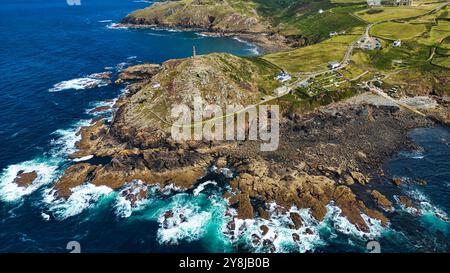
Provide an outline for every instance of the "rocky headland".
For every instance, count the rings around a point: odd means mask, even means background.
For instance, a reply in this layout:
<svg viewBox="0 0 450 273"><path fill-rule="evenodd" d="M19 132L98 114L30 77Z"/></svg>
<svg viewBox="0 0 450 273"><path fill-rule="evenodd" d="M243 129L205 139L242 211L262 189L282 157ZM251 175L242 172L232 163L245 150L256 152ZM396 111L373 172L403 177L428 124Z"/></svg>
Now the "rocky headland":
<svg viewBox="0 0 450 273"><path fill-rule="evenodd" d="M309 112L300 114L283 107L280 129L280 144L278 150L271 152L261 152L259 141L212 142L208 141L174 141L170 135L170 109L172 105L182 103L192 106L195 97L201 97L206 104L216 104L223 107L227 104L254 104L280 84L273 78L281 70L258 58L244 58L226 54L212 54L204 56L167 61L160 65L140 65L126 69L119 76L119 83L129 81L128 92L113 105L114 115L111 124L100 118L80 130L81 140L76 143L77 151L69 156L77 159L90 156L101 160L102 164L94 160L77 163L68 168L54 186L57 198L69 198L73 188L86 183L108 186L116 191L139 180L140 185L172 185L184 189L190 189L214 166L231 170L235 173L227 181L230 190L223 195L236 210L239 219L251 219L255 217L270 219L269 204L274 203L287 212L292 206L309 209L313 217L320 221L325 217L328 204L332 203L339 207L345 217L361 231L368 231L368 224L362 215L378 220L384 225L388 225L394 199L377 190L377 184L383 183L382 163L400 150L417 148L408 140L407 131L413 128L435 125L434 121L398 107L389 102L361 90L361 94L353 98L317 108ZM448 120L448 103L441 101L437 106L422 110ZM26 186L34 173L20 173L16 182ZM127 194L134 203L147 195L145 189L135 194ZM298 214L292 214L293 226L301 226L302 220ZM400 202L406 206L414 207L414 203L403 196ZM395 189L397 183L394 178L391 186Z"/></svg>
<svg viewBox="0 0 450 273"><path fill-rule="evenodd" d="M231 1L221 0L183 0L181 1L173 1L157 2L147 8L136 11L126 16L118 26L134 28L164 28L202 32L203 35L222 36L236 36L243 40L258 45L264 52L272 52L305 45L307 41L306 37L296 36L287 36L281 35L268 17L260 15L254 8L250 2L243 4L243 7Z"/></svg>

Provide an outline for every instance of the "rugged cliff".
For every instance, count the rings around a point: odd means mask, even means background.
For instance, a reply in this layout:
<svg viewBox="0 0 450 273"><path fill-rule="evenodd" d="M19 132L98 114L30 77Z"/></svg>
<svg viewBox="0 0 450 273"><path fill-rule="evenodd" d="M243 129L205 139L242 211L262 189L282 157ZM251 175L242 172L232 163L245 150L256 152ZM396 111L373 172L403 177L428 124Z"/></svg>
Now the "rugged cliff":
<svg viewBox="0 0 450 273"><path fill-rule="evenodd" d="M233 32L256 33L266 33L271 32L271 27L269 23L259 16L255 10L244 13L240 10L230 5L229 1L223 0L184 0L180 1L176 1L158 2L147 8L133 12L123 19L123 23L146 25L152 25L161 27L180 28L194 28L218 32Z"/></svg>

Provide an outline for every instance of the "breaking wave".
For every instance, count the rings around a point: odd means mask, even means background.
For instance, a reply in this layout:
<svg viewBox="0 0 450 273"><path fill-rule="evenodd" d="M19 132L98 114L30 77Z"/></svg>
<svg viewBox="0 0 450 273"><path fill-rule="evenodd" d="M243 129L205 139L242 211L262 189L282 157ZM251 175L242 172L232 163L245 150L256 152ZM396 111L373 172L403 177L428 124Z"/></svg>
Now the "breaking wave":
<svg viewBox="0 0 450 273"><path fill-rule="evenodd" d="M412 214L418 214L422 216L434 217L445 222L448 222L449 220L447 213L440 208L434 205L424 193L418 189L414 188L415 189L410 189L407 194L413 199L418 202L417 203L418 207L418 212L417 210L413 210L410 208L404 208L406 211Z"/></svg>
<svg viewBox="0 0 450 273"><path fill-rule="evenodd" d="M79 214L85 210L96 205L96 203L100 198L109 195L114 191L112 189L106 186L96 186L92 184L88 183L89 184L84 184L71 189L72 193L68 199L61 198L57 198L54 189L48 189L44 190L43 200L48 206L48 212L52 214L57 220L63 220L68 218Z"/></svg>
<svg viewBox="0 0 450 273"><path fill-rule="evenodd" d="M65 90L80 90L91 89L106 86L111 82L109 80L96 78L92 77L83 77L81 78L77 78L65 81L63 81L53 85L54 86L48 90L51 92L57 92Z"/></svg>
<svg viewBox="0 0 450 273"><path fill-rule="evenodd" d="M71 153L75 152L76 150L75 146L76 142L80 140L81 136L77 134L81 127L90 125L90 120L81 120L77 122L70 127L66 129L59 129L52 133L53 136L56 136L50 142L52 146L51 155L58 157L64 157Z"/></svg>
<svg viewBox="0 0 450 273"><path fill-rule="evenodd" d="M119 23L111 23L107 25L106 24L106 28L111 29L129 29L129 28Z"/></svg>
<svg viewBox="0 0 450 273"><path fill-rule="evenodd" d="M37 158L33 160L11 165L4 169L0 177L0 200L7 202L13 202L21 200L21 198L32 193L43 186L51 183L56 178L58 166L61 162L58 158L47 158L43 157L41 158ZM19 187L14 181L17 175L20 171L27 172L31 172L36 171L37 177L28 187Z"/></svg>
<svg viewBox="0 0 450 273"><path fill-rule="evenodd" d="M240 38L235 36L235 37L232 38L239 42L245 44L249 46L249 48L247 50L253 54L251 55L259 55L260 53L258 46L254 45L254 44L241 39Z"/></svg>
<svg viewBox="0 0 450 273"><path fill-rule="evenodd" d="M331 239L338 234L343 234L356 239L365 240L379 237L387 228L383 227L380 221L370 218L363 214L362 216L369 228L367 232L360 231L345 218L341 214L341 210L333 204L327 205L327 213L323 221L317 221L310 213L309 209L300 209L293 207L287 212L273 203L268 207L271 217L268 221L260 217L244 220L237 218L237 210L229 206L227 201L223 198L215 181L206 181L197 185L192 191L192 193L176 191L171 187L161 189L155 185L149 192L148 200L141 206L134 208L123 198L118 197L115 205L118 216L126 217L134 217L141 218L158 223L157 238L160 245L176 245L186 242L200 241L207 242L208 250L214 252L232 251L236 247L244 248L251 252L311 252L319 247L328 245L330 237L328 233L332 233ZM293 228L291 213L298 213L302 220L302 225L298 229ZM205 187L212 187L218 191L205 193ZM140 212L132 216L135 211Z"/></svg>

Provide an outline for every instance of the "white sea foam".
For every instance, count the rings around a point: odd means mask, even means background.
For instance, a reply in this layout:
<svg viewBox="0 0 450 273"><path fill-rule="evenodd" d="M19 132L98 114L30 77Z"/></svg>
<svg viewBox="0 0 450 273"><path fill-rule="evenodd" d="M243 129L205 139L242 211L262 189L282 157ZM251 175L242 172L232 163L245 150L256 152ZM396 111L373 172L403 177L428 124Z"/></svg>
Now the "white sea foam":
<svg viewBox="0 0 450 273"><path fill-rule="evenodd" d="M164 195L170 195L177 192L181 192L184 190L180 187L175 186L177 185L171 184L169 184L164 187L165 188L160 189L160 193Z"/></svg>
<svg viewBox="0 0 450 273"><path fill-rule="evenodd" d="M57 92L65 90L80 90L89 89L106 86L109 84L109 81L105 79L101 79L87 76L89 77L87 77L77 78L65 81L63 81L53 85L54 86L48 90L51 92Z"/></svg>
<svg viewBox="0 0 450 273"><path fill-rule="evenodd" d="M212 210L202 210L202 208L194 203L177 202L179 198L185 198L185 194L179 194L174 196L173 207L169 207L172 214L172 217L166 217L164 212L160 215L157 221L161 225L157 232L157 237L160 244L177 244L181 241L185 241L189 242L198 240L205 235L207 231L206 227L209 221L211 221L212 215Z"/></svg>
<svg viewBox="0 0 450 273"><path fill-rule="evenodd" d="M373 239L380 236L382 232L386 229L382 224L380 220L373 219L362 213L361 216L364 220L369 230L366 232L360 230L354 225L349 222L347 218L341 215L341 209L333 204L329 204L327 207L327 213L324 222L330 222L335 230L347 235L352 235L361 238L366 238Z"/></svg>
<svg viewBox="0 0 450 273"><path fill-rule="evenodd" d="M241 43L243 43L249 46L249 48L247 50L251 52L254 55L258 55L260 54L259 49L257 46L249 42L243 40L236 36L232 38Z"/></svg>
<svg viewBox="0 0 450 273"><path fill-rule="evenodd" d="M119 72L126 68L126 67L130 64L126 62L122 62L118 64L117 63L116 68Z"/></svg>
<svg viewBox="0 0 450 273"><path fill-rule="evenodd" d="M55 218L59 220L63 220L68 218L79 214L88 208L92 206L102 197L108 195L114 191L106 186L96 186L92 184L88 183L89 184L84 184L71 189L72 193L68 199L58 198L56 197L54 189L45 189L43 201L48 204L48 210Z"/></svg>
<svg viewBox="0 0 450 273"><path fill-rule="evenodd" d="M196 187L193 191L193 195L196 196L197 196L204 190L207 185L217 185L217 182L213 181L207 181L203 183L202 183Z"/></svg>
<svg viewBox="0 0 450 273"><path fill-rule="evenodd" d="M403 151L399 153L401 156L414 159L423 159L424 157L424 155L422 151L417 151L407 152Z"/></svg>
<svg viewBox="0 0 450 273"><path fill-rule="evenodd" d="M71 153L76 152L75 143L81 139L81 135L77 135L77 133L81 127L90 125L90 120L80 120L67 129L59 129L51 134L56 137L50 141L53 147L51 151L51 155L59 157L64 157Z"/></svg>
<svg viewBox="0 0 450 273"><path fill-rule="evenodd" d="M228 235L229 240L233 243L243 243L251 250L255 252L266 252L270 251L277 252L304 252L314 250L316 247L325 243L319 236L319 223L310 215L309 210L293 208L287 212L281 212L276 204L272 203L269 210L271 214L270 220L266 220L261 218L249 219L245 220L237 219L231 220L236 216L236 212L233 208L228 210L228 220L234 221L234 229L230 229L230 222L222 227L222 231ZM303 224L299 229L293 229L288 226L293 224L289 214L292 213L297 213L301 216ZM267 226L268 232L263 235L262 226ZM299 239L294 241L294 236Z"/></svg>
<svg viewBox="0 0 450 273"><path fill-rule="evenodd" d="M221 174L225 176L225 177L229 179L232 178L233 178L234 174L233 171L228 168L221 168L220 171Z"/></svg>
<svg viewBox="0 0 450 273"><path fill-rule="evenodd" d="M336 232L342 233L354 238L374 238L379 237L386 228L382 226L381 221L370 218L362 213L362 217L370 229L367 233L359 230L344 217L340 215L341 211L337 206L330 204L327 207L327 214L322 222L318 222L310 213L309 209L300 209L293 207L287 212L282 212L276 204L272 203L269 210L271 216L270 220L258 218L247 220L233 219L237 213L233 208L228 210L228 220L235 223L230 225L230 222L222 227L222 231L226 234L232 243L244 243L251 250L255 252L265 252L269 251L278 252L302 252L313 251L319 246L326 245L327 242L322 238L321 231L325 229L332 231L331 237L337 237ZM298 213L302 220L302 226L297 229L291 228L293 223L289 213ZM264 224L269 230L264 236L261 228ZM230 231L230 226L234 227Z"/></svg>
<svg viewBox="0 0 450 273"><path fill-rule="evenodd" d="M45 213L41 213L41 217L46 221L49 221L50 219L50 215L49 215Z"/></svg>
<svg viewBox="0 0 450 273"><path fill-rule="evenodd" d="M412 199L416 200L419 209L418 211L410 208L407 208L403 207L404 210L414 215L431 215L436 217L444 221L449 221L449 219L447 213L440 208L434 205L429 199L423 192L416 188L412 188L407 191L408 195L412 197Z"/></svg>
<svg viewBox="0 0 450 273"><path fill-rule="evenodd" d="M12 202L19 201L23 197L30 194L44 185L51 183L57 175L57 169L60 162L58 159L46 158L38 158L33 160L11 165L4 169L0 177L0 199L7 202ZM27 187L19 187L14 181L19 171L29 172L36 171L38 177Z"/></svg>
<svg viewBox="0 0 450 273"><path fill-rule="evenodd" d="M93 155L90 155L86 156L78 158L73 159L72 161L77 162L81 162L89 160L93 158Z"/></svg>
<svg viewBox="0 0 450 273"><path fill-rule="evenodd" d="M170 35L166 34L152 32L149 32L148 34L147 32L147 35L161 37L166 37Z"/></svg>
<svg viewBox="0 0 450 273"><path fill-rule="evenodd" d="M197 36L204 37L224 37L224 35L222 34L216 34L210 33L212 34L206 33L201 33L197 32L195 33Z"/></svg>
<svg viewBox="0 0 450 273"><path fill-rule="evenodd" d="M121 191L117 195L115 205L114 205L117 216L123 218L127 218L131 216L134 211L140 210L144 207L148 200L147 198L141 198L140 194L142 190L148 193L146 194L154 194L155 190L160 185L156 185L152 187L147 187L143 182L139 180L135 180L134 182L128 183L122 187ZM131 202L130 197L132 198L134 196L139 197L134 204ZM131 194L132 196L128 196Z"/></svg>
<svg viewBox="0 0 450 273"><path fill-rule="evenodd" d="M129 28L119 23L111 23L106 26L109 29L127 29Z"/></svg>
<svg viewBox="0 0 450 273"><path fill-rule="evenodd" d="M116 99L105 101L96 102L91 104L93 106L90 108L85 110L86 113L94 116L103 115L106 113L111 112L113 107L117 100L117 97ZM92 112L93 111L98 108L101 107L106 107L104 106L109 107L109 108L105 110Z"/></svg>

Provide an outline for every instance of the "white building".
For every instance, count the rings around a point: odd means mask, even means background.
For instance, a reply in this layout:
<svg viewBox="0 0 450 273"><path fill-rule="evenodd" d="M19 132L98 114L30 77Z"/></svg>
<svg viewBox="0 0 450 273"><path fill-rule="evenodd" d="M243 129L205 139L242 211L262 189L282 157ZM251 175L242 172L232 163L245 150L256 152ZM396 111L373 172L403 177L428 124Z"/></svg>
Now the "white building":
<svg viewBox="0 0 450 273"><path fill-rule="evenodd" d="M335 61L331 62L328 64L328 67L332 70L338 68L340 65L340 63Z"/></svg>
<svg viewBox="0 0 450 273"><path fill-rule="evenodd" d="M401 41L399 40L397 40L393 42L393 46L396 47L400 47L401 45Z"/></svg>
<svg viewBox="0 0 450 273"><path fill-rule="evenodd" d="M381 6L381 0L367 0L367 4L370 6Z"/></svg>
<svg viewBox="0 0 450 273"><path fill-rule="evenodd" d="M285 72L283 72L279 74L276 78L276 80L280 81L281 82L285 82L291 80L292 77L287 73Z"/></svg>

